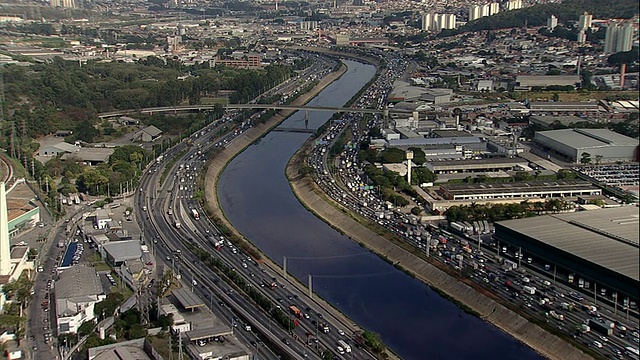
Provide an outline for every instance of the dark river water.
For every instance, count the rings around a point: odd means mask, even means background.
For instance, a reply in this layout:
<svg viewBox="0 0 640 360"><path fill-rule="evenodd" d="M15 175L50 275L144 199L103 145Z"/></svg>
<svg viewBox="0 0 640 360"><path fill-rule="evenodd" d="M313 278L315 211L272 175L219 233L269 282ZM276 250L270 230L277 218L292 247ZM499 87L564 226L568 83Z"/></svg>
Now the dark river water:
<svg viewBox="0 0 640 360"><path fill-rule="evenodd" d="M378 333L383 341L404 359L541 359L534 351L480 319L465 313L420 282L401 272L330 227L305 209L294 196L285 177L285 164L310 134L283 132L271 132L232 161L220 178L218 193L223 210L233 225L269 257L281 265L286 256L288 271L306 284L308 275L312 274L314 291L350 317L354 322L371 331ZM375 73L373 66L347 61L349 69L342 78L332 84L311 101L309 105L328 106L343 106ZM309 128L317 128L331 117L331 112L309 112ZM298 112L284 122L283 127L304 127L304 112Z"/></svg>

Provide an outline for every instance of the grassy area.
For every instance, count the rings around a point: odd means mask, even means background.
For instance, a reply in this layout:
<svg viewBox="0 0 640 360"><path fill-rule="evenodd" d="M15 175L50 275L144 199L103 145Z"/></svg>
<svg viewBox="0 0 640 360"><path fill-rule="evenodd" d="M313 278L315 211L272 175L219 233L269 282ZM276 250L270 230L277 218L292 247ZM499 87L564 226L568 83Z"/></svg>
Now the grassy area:
<svg viewBox="0 0 640 360"><path fill-rule="evenodd" d="M20 42L27 43L32 43L36 45L39 45L46 48L64 48L69 46L64 39L60 38L38 37L31 37L29 38L21 39Z"/></svg>
<svg viewBox="0 0 640 360"><path fill-rule="evenodd" d="M111 267L107 264L105 262L101 261L93 264L94 267L97 272L106 271L112 270L111 269Z"/></svg>
<svg viewBox="0 0 640 360"><path fill-rule="evenodd" d="M122 294L125 299L127 299L133 295L133 291L127 286L123 280L118 277L113 276L116 280L117 285L115 286L111 286L110 288L110 292L118 292Z"/></svg>
<svg viewBox="0 0 640 360"><path fill-rule="evenodd" d="M163 359L168 359L172 358L177 359L179 353L174 350L170 352L169 343L170 345L169 338L170 334L166 333L161 333L156 336L148 337L148 339L153 347ZM178 344L173 344L171 345L175 346ZM169 353L172 352L172 354Z"/></svg>

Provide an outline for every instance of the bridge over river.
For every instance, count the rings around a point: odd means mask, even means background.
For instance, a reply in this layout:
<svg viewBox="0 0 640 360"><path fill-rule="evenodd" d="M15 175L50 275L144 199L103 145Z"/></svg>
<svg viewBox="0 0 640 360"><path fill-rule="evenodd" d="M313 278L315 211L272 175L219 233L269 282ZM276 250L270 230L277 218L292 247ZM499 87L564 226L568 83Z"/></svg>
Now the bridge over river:
<svg viewBox="0 0 640 360"><path fill-rule="evenodd" d="M352 112L372 114L383 114L385 117L391 114L410 114L411 112L406 110L386 109L354 108L295 105L263 104L228 104L223 106L226 109L274 109L279 110L286 109L301 110L318 111L341 112ZM189 112L211 111L218 105L182 105L180 106L172 106L122 110L102 113L97 116L102 119L112 118L117 117L140 113L145 114L164 113L173 114Z"/></svg>

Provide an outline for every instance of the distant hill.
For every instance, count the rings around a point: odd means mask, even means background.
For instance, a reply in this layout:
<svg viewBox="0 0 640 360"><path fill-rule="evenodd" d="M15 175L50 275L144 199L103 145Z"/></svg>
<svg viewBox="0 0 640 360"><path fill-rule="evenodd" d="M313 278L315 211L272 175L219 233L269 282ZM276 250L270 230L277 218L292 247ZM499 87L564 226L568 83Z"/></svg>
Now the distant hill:
<svg viewBox="0 0 640 360"><path fill-rule="evenodd" d="M461 27L455 30L443 31L442 36L446 36L459 33L506 28L519 27L523 27L526 23L530 26L543 26L551 15L557 16L560 22L573 21L577 21L580 15L586 11L593 15L594 18L602 19L607 18L630 18L639 13L639 6L637 0L568 0L561 3L543 4L535 5L531 7L499 13L493 16L485 17L472 21Z"/></svg>

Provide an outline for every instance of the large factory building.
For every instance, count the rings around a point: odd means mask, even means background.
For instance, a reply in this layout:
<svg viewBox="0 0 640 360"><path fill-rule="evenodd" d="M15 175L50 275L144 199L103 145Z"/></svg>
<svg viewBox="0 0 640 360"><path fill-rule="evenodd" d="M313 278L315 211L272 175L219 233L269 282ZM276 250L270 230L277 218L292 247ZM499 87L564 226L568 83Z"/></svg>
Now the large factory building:
<svg viewBox="0 0 640 360"><path fill-rule="evenodd" d="M583 159L583 154L587 153L591 163L609 163L635 161L637 155L639 140L616 133L606 129L560 129L562 130L541 131L535 133L535 142L542 146L543 148L561 156L575 163L580 163Z"/></svg>
<svg viewBox="0 0 640 360"><path fill-rule="evenodd" d="M640 268L639 229L639 210L637 206L625 206L621 207L543 216L503 221L495 223L495 240L499 241L498 248L507 247L507 256L521 249L525 257L531 257L538 266L550 265L549 274L556 276L557 280L581 290L585 296L606 298L610 301L616 299L622 304L624 300L637 303L640 293L639 272Z"/></svg>

